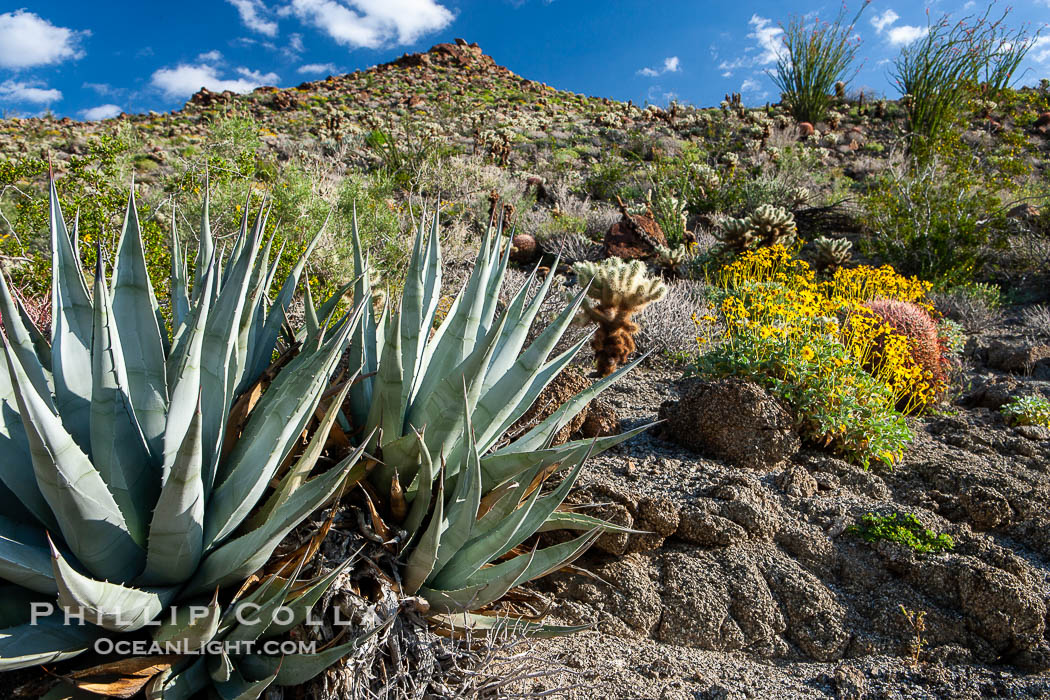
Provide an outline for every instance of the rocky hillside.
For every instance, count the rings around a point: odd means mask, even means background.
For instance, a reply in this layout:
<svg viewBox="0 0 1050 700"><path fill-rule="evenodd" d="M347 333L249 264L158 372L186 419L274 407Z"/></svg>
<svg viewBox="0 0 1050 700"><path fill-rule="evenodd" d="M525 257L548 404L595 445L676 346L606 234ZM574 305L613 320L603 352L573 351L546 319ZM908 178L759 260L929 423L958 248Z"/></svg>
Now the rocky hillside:
<svg viewBox="0 0 1050 700"><path fill-rule="evenodd" d="M611 254L640 259L669 286L666 297L639 314L638 348L654 354L569 430L586 437L667 421L592 461L570 499L630 531L605 534L584 558L532 586L526 599L554 622L593 625L589 632L542 645L521 690L574 698L955 697L1050 695L1050 418L1019 421L1003 410L1020 396L1050 401L1050 125L1050 85L1010 91L962 110L956 130L921 167L905 149L906 104L843 90L825 123L797 123L783 105L744 105L736 94L712 108L639 106L557 90L501 68L476 45L459 40L376 67L287 89L260 88L247 95L200 90L181 110L88 123L44 118L0 120L0 226L12 225L0 245L27 297L40 295L48 282L34 273L46 159L72 196L120 201L123 177L136 176L154 274L167 274L168 195L198 202L206 168L229 195L223 204L233 218L249 185L270 195L295 247L335 208L311 282L328 284L348 278L345 226L356 203L377 266L395 292L407 245L404 233L420 200L438 201L445 214L446 280L462 279L484 219L501 210L516 230L514 282L536 262L558 277L554 307L575 284L573 271L550 263L599 260ZM946 384L929 410L894 414L912 438L891 467L858 464L807 433L815 422L752 377L695 377L697 355L722 341L727 319L717 315L727 293L716 282L729 231L759 210L773 213L787 246L826 277L860 263L886 264L931 282L922 312L942 325ZM557 404L586 384L594 358L586 354L549 389ZM114 221L85 207L84 235L112 236ZM192 245L192 221L181 232Z"/></svg>

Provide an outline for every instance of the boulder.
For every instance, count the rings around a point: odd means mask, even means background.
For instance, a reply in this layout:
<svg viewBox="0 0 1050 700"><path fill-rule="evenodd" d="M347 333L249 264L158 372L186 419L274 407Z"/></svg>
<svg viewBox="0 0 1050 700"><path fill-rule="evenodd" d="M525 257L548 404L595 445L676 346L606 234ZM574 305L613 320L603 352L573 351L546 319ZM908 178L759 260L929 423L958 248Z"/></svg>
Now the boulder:
<svg viewBox="0 0 1050 700"><path fill-rule="evenodd" d="M801 444L790 411L761 387L753 382L737 378L728 378L714 381L691 380L685 383L680 401L666 402L660 408L660 418L667 421L662 431L663 437L696 452L722 459L735 465L768 471L776 469L797 452Z"/></svg>
<svg viewBox="0 0 1050 700"><path fill-rule="evenodd" d="M620 220L611 227L604 238L604 252L606 257L617 257L625 260L650 258L659 246L666 247L668 244L664 233L658 223L650 215L632 215L625 212Z"/></svg>

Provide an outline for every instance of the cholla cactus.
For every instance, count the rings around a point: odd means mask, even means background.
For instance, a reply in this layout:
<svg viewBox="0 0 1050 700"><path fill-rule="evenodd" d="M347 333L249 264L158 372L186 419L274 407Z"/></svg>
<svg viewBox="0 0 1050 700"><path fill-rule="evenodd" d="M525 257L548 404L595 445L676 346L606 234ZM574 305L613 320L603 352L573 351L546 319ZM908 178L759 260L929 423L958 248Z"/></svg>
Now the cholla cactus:
<svg viewBox="0 0 1050 700"><path fill-rule="evenodd" d="M819 237L813 241L816 248L816 256L815 265L819 271L831 274L846 264L851 258L852 242L844 238L837 238Z"/></svg>
<svg viewBox="0 0 1050 700"><path fill-rule="evenodd" d="M688 245L682 245L672 249L661 246L656 248L655 253L655 264L669 273L674 276L682 276L685 269L695 257L690 250Z"/></svg>
<svg viewBox="0 0 1050 700"><path fill-rule="evenodd" d="M842 121L843 115L835 111L831 111L828 115L826 120L832 131L837 130Z"/></svg>
<svg viewBox="0 0 1050 700"><path fill-rule="evenodd" d="M721 231L714 234L721 243L721 253L739 253L747 250L780 244L786 248L792 247L796 241L797 229L793 215L785 209L766 204L758 207L748 217L741 219L729 218L722 223Z"/></svg>
<svg viewBox="0 0 1050 700"><path fill-rule="evenodd" d="M607 377L635 351L634 337L640 327L630 319L651 303L663 299L668 289L662 280L649 277L645 264L638 260L627 262L614 257L600 263L584 262L574 265L580 285L590 284L587 296L596 301L586 300L577 319L583 323L594 322L599 326L590 344L596 355L599 374Z"/></svg>
<svg viewBox="0 0 1050 700"><path fill-rule="evenodd" d="M788 197L792 207L796 207L805 204L809 201L811 194L808 188L800 186L791 189L788 194Z"/></svg>
<svg viewBox="0 0 1050 700"><path fill-rule="evenodd" d="M764 245L780 244L787 248L791 247L796 239L797 229L793 215L785 209L767 204L758 207L749 217L754 232Z"/></svg>
<svg viewBox="0 0 1050 700"><path fill-rule="evenodd" d="M717 188L721 182L717 171L710 166L704 163L692 163L689 168L691 176L704 192Z"/></svg>

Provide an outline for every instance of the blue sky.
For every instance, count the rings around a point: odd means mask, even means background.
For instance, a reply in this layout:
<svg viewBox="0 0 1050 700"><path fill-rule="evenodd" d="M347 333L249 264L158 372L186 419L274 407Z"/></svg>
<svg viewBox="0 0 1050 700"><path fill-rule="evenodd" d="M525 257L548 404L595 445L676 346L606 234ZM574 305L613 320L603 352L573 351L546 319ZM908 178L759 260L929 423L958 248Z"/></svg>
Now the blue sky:
<svg viewBox="0 0 1050 700"><path fill-rule="evenodd" d="M0 9L0 116L31 116L46 110L76 118L104 118L118 113L178 109L196 89L249 91L258 85L288 86L370 66L459 37L478 42L489 55L518 74L564 89L591 95L663 104L673 99L704 106L717 105L725 92L742 92L747 103L759 104L777 94L765 71L773 66L779 45L779 25L795 13L814 13L829 19L839 11L839 0L818 4L796 0L759 0L750 2L642 0L246 0L183 0L179 2L96 2L53 0ZM893 55L924 31L927 8L934 19L947 12L958 18L986 7L971 0L873 0L858 24L863 64L853 85L896 96L887 75ZM1033 84L1050 75L1050 28L1045 28L1027 62L1024 83ZM1016 0L1011 21L1038 29L1050 22L1050 0Z"/></svg>

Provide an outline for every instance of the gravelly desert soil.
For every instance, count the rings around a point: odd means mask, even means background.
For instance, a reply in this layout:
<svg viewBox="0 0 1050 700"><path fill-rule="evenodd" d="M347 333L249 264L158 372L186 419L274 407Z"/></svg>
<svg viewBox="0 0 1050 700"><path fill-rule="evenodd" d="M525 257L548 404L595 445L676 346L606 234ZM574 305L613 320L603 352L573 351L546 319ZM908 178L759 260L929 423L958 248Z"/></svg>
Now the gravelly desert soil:
<svg viewBox="0 0 1050 700"><path fill-rule="evenodd" d="M1024 349L1026 341L1001 330L998 335L972 341L959 382L967 390L937 414L909 420L916 436L904 462L894 470L866 470L809 447L770 469L736 467L679 447L658 427L590 461L570 501L602 503L595 514L651 534L607 535L578 564L588 573L559 573L536 584L551 604L551 621L594 624L594 631L543 643L542 652L573 671L535 682L532 692L562 687L559 698L910 697L1034 697L1050 695L1048 612L1050 605L1050 430L1008 427L995 408L1016 392L1050 394L1050 388L1038 368L1011 373L988 366L988 346L1003 342ZM655 421L662 402L678 399L681 372L651 369L640 371L605 394L627 428ZM956 545L949 553L919 554L893 542L866 543L848 529L867 513L914 513L926 528L951 535ZM919 664L913 663L915 632L900 609L925 613Z"/></svg>

